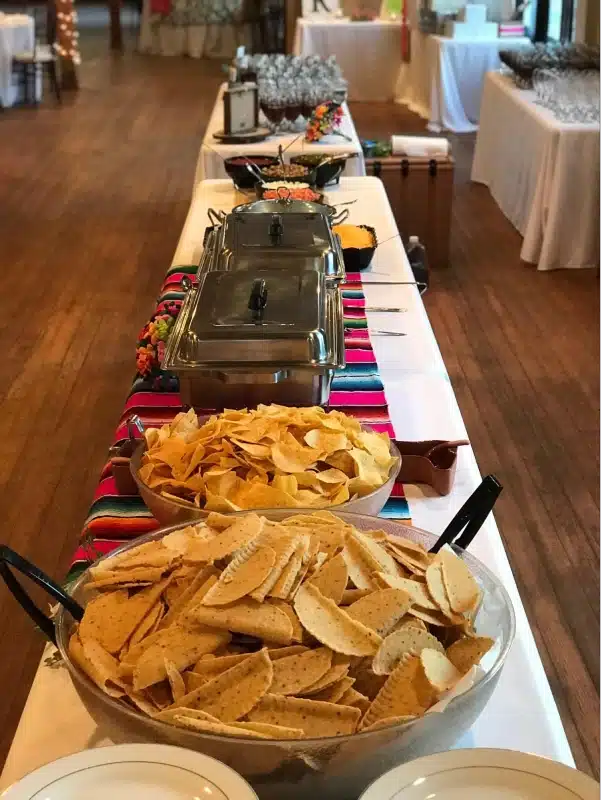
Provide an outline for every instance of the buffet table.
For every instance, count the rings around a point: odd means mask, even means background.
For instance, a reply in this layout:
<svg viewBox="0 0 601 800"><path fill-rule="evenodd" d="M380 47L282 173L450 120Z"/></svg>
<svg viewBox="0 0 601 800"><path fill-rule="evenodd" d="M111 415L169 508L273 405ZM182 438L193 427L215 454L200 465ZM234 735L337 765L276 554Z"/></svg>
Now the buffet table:
<svg viewBox="0 0 601 800"><path fill-rule="evenodd" d="M256 155L260 154L277 155L278 146L282 145L287 158L306 152L326 153L331 156L340 153L356 153L355 157L348 160L345 169L345 176L365 176L365 165L360 141L347 105L343 105L344 114L340 128L341 132L349 139L336 135L325 136L319 142L312 144L306 143L300 130L293 132L270 136L265 141L257 143L229 145L223 144L214 138L213 134L223 129L223 100L224 84L220 88L203 140L197 163L194 186L203 180L227 178L222 159L238 155Z"/></svg>
<svg viewBox="0 0 601 800"><path fill-rule="evenodd" d="M560 123L549 110L535 104L535 92L517 89L509 76L491 73L487 76L483 97L481 124L477 139L471 179L486 184L498 205L524 238L521 254L523 260L537 265L539 270L562 268L593 267L599 265L599 152L600 130L599 124Z"/></svg>
<svg viewBox="0 0 601 800"><path fill-rule="evenodd" d="M401 23L378 19L371 21L353 22L348 19L334 20L320 20L299 18L296 25L294 53L301 56L316 54L324 58L334 54L349 85L349 100L354 101L389 101L394 100L401 67Z"/></svg>
<svg viewBox="0 0 601 800"><path fill-rule="evenodd" d="M17 53L33 50L34 42L34 21L32 16L25 14L0 14L0 105L6 107L13 105L16 101L19 91L12 69L12 59Z"/></svg>
<svg viewBox="0 0 601 800"><path fill-rule="evenodd" d="M343 178L340 186L329 192L334 203L356 200L349 208L351 223L373 225L382 244L364 278L364 290L368 304L405 307L405 313L367 313L374 348L387 397L390 415L398 437L410 440L438 438L459 439L466 436L461 416L422 302L414 286L391 285L385 281L411 281L412 276L382 183L376 178ZM513 601L516 614L516 638L496 690L483 714L457 747L497 747L529 751L573 766L571 753L494 520L490 517L470 548L503 582ZM48 663L42 659L0 781L0 790L41 764L75 751L109 743L82 705L63 666ZM481 481L478 468L470 448L460 448L455 487L448 497L433 497L429 490L407 485L406 492L414 525L439 532ZM236 199L231 181L204 181L197 189L174 258L174 265L198 263L209 208L230 210ZM407 332L404 338L378 336L374 330L383 329ZM367 280L384 282L382 286L365 286ZM49 709L60 709L60 713L49 713Z"/></svg>
<svg viewBox="0 0 601 800"><path fill-rule="evenodd" d="M449 130L458 133L472 132L478 128L482 90L486 72L500 68L499 51L530 46L531 42L527 37L484 39L456 39L423 33L413 28L411 35L411 62L404 66L398 92L399 102L405 104L413 111L429 121L428 128L433 131Z"/></svg>

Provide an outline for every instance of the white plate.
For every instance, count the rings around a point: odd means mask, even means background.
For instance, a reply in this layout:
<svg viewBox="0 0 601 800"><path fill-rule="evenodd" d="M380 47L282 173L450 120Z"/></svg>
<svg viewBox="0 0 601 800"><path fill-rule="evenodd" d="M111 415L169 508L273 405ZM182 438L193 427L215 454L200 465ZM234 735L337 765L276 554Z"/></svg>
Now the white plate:
<svg viewBox="0 0 601 800"><path fill-rule="evenodd" d="M600 800L599 784L591 778L569 767L540 757L514 751L476 748L463 750L454 750L421 758L398 767L383 775L368 788L359 800Z"/></svg>
<svg viewBox="0 0 601 800"><path fill-rule="evenodd" d="M258 800L255 793L242 777L221 762L200 753L172 746L149 744L125 744L84 751L55 761L38 769L7 789L1 796L3 800L90 800L201 800Z"/></svg>

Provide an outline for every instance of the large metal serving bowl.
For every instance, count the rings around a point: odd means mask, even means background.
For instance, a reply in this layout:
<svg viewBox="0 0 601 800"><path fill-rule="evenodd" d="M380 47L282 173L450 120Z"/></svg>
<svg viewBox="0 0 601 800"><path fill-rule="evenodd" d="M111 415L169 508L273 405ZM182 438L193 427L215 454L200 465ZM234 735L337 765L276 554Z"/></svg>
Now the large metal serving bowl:
<svg viewBox="0 0 601 800"><path fill-rule="evenodd" d="M184 502L178 502L165 497L156 491L148 487L140 478L138 473L141 465L141 460L146 448L145 441L142 439L130 459L130 471L144 502L157 520L163 524L173 525L181 522L199 520L205 518L209 512L192 507ZM388 479L382 486L365 496L334 506L327 506L328 510L345 511L376 516L383 508L390 496L401 466L401 454L392 440L390 446L391 455L397 459L390 471ZM266 509L252 509L263 513Z"/></svg>
<svg viewBox="0 0 601 800"><path fill-rule="evenodd" d="M430 753L447 750L468 730L484 709L497 683L515 634L515 616L508 593L496 577L478 560L468 553L457 550L476 578L483 592L483 600L475 621L477 633L495 638L495 645L482 661L483 677L464 693L452 699L442 713L434 712L406 724L353 735L318 739L260 741L220 735L211 735L182 729L151 719L107 696L72 662L68 654L68 639L75 625L72 617L61 607L55 619L58 646L80 698L100 728L99 735L109 737L114 743L151 741L176 745L199 751L223 761L246 778L262 800L347 800L358 795L379 776L396 765ZM390 520L337 511L337 516L361 530L382 529L388 533L401 535L430 547L436 539L434 535ZM163 536L181 526L173 526L133 540L102 559L109 559L115 554ZM83 605L94 595L83 588L90 577L86 570L72 587L72 595ZM289 509L268 511L265 516L274 521L282 521L298 512Z"/></svg>

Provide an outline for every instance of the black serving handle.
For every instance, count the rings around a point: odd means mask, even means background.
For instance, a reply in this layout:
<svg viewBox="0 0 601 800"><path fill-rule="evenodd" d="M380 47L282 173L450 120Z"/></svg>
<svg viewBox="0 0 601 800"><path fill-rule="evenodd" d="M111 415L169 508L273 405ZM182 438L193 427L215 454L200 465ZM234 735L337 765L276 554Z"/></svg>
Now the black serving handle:
<svg viewBox="0 0 601 800"><path fill-rule="evenodd" d="M268 297L268 290L266 282L264 279L255 279L253 282L249 298L248 305L249 310L251 310L254 322L258 322L262 320Z"/></svg>
<svg viewBox="0 0 601 800"><path fill-rule="evenodd" d="M491 474L485 477L480 485L468 499L454 517L430 550L433 553L437 553L444 545L451 544L463 549L467 549L482 526L492 509L503 488L495 476Z"/></svg>
<svg viewBox="0 0 601 800"><path fill-rule="evenodd" d="M39 627L51 642L56 646L56 636L54 622L37 607L13 573L13 569L30 579L48 593L52 598L60 603L73 617L78 623L83 618L84 610L64 589L38 568L26 559L7 546L0 544L0 575L9 590L37 627Z"/></svg>

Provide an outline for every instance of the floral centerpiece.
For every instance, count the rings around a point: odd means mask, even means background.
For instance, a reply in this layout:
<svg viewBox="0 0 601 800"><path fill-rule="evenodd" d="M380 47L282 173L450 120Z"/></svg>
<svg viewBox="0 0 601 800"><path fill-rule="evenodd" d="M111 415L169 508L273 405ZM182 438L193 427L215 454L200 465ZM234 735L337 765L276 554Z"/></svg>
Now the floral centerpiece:
<svg viewBox="0 0 601 800"><path fill-rule="evenodd" d="M160 381L162 374L161 366L163 362L166 344L180 309L180 304L175 302L167 303L161 311L154 314L139 334L136 352L136 360L137 376L145 380Z"/></svg>
<svg viewBox="0 0 601 800"><path fill-rule="evenodd" d="M343 114L341 105L335 101L327 101L317 106L313 111L309 119L306 130L305 139L309 142L315 142L320 140L323 136L334 134L341 136L348 140L347 136L338 130L342 120Z"/></svg>

